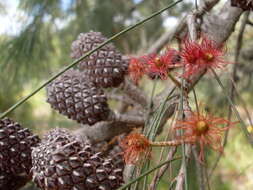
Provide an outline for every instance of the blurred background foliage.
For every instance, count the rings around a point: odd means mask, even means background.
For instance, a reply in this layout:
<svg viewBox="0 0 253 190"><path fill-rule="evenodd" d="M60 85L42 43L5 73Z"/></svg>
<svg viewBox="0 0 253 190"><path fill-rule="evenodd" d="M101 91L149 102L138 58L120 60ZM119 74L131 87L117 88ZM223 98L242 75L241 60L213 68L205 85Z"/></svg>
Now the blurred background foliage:
<svg viewBox="0 0 253 190"><path fill-rule="evenodd" d="M13 33L10 28L4 32L0 33L0 79L1 83L0 94L0 112L4 111L58 70L71 62L70 55L70 45L80 32L87 32L91 30L102 32L105 36L109 37L130 25L138 21L173 1L169 0L12 0L8 1L0 0L0 16L7 20L10 6L17 6L14 21L19 24ZM238 190L253 189L253 172L252 151L247 143L240 129L235 128L230 132L224 156L215 171L211 181L211 188L221 190L234 189ZM130 32L115 41L115 45L126 55L133 55L145 52L164 32L173 29L177 20L190 10L193 5L193 1L188 0ZM10 116L41 135L50 128L58 126L75 128L79 125L52 111L46 101L45 90L43 90L26 103L14 111ZM244 35L242 55L238 64L237 85L240 94L252 116L253 104L252 94L253 90L252 80L253 64L253 26L249 24ZM227 116L228 105L217 84L209 74L201 80L196 89L200 101L205 104L207 109L221 116ZM234 58L235 40L238 34L239 22L234 33L226 45L228 49L228 60L233 62ZM164 177L159 186L161 190L166 189L176 174L172 174ZM190 189L196 189L196 180L194 169L190 169ZM211 166L217 155L209 153L208 158L208 167ZM225 70L224 81L228 81L232 66ZM150 92L153 81L148 81L144 89ZM242 115L246 118L240 102L235 100ZM24 190L32 190L37 189L30 183ZM167 82L159 82L158 87L165 88ZM174 163L171 169L176 171L180 164ZM189 166L195 168L194 163ZM253 16L249 19L253 21Z"/></svg>

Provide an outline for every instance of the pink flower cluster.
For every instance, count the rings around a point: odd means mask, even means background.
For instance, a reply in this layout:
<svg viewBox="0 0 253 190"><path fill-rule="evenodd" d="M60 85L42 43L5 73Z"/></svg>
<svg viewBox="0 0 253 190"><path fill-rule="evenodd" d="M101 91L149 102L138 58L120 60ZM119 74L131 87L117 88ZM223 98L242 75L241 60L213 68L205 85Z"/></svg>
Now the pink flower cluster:
<svg viewBox="0 0 253 190"><path fill-rule="evenodd" d="M199 41L195 42L188 39L183 41L181 52L169 47L162 55L155 54L155 53L143 56L136 58L131 58L128 70L130 78L136 83L142 78L144 74L148 75L150 78L155 79L153 78L159 79L166 80L168 76L168 72L175 68L184 67L184 73L179 77L183 77L186 79L190 79L194 75L199 74L200 70L213 68L214 69L218 68L222 68L228 64L224 59L225 52L223 47L218 47L215 42L211 40L206 37L202 37Z"/></svg>

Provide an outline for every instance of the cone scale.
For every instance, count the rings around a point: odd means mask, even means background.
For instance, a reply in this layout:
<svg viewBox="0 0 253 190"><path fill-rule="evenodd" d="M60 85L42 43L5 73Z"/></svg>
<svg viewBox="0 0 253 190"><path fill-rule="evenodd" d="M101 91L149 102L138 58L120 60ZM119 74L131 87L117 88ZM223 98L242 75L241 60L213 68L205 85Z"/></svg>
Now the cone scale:
<svg viewBox="0 0 253 190"><path fill-rule="evenodd" d="M87 79L95 83L97 86L105 88L112 87L117 87L122 83L124 79L124 75L127 71L128 63L126 59L123 59L121 53L114 47L112 43L106 45L97 51L92 54L87 58L79 63L78 67L87 77ZM71 56L73 59L77 59L107 40L100 32L94 32L93 31L86 33L81 33L77 38L72 44L71 51L72 49Z"/></svg>
<svg viewBox="0 0 253 190"><path fill-rule="evenodd" d="M74 70L70 70L51 83L47 88L47 102L50 103L52 108L58 111L62 114L66 116L70 119L77 121L79 123L92 125L99 121L106 120L109 114L109 110L106 97L102 89L97 88L94 83L89 82L82 77L80 72Z"/></svg>

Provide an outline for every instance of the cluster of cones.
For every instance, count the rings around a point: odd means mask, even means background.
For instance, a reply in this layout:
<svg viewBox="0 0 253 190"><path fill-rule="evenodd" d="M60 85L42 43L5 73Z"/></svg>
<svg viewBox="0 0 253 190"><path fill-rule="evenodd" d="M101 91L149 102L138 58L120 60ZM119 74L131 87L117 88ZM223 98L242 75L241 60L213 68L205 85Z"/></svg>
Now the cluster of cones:
<svg viewBox="0 0 253 190"><path fill-rule="evenodd" d="M110 190L117 189L123 182L123 173L124 165L119 150L110 152L106 156L97 150L96 146L90 144L81 140L66 129L54 129L47 134L41 139L37 136L32 134L30 130L22 128L19 124L7 118L0 121L0 190L15 190L19 189L32 179L38 187L44 190ZM121 53L115 48L113 44L108 44L103 47L80 62L77 69L71 69L52 82L47 87L47 102L51 104L51 107L69 118L78 122L78 123L92 125L100 121L107 120L110 112L104 92L104 88L117 87L124 81L124 76L127 71L128 64L127 60L123 59ZM98 46L106 40L100 32L89 32L87 33L81 33L73 43L71 57L77 59Z"/></svg>
<svg viewBox="0 0 253 190"><path fill-rule="evenodd" d="M0 189L5 190L17 190L23 186L32 179L38 187L44 190L81 190L85 189L90 190L108 190L117 189L123 182L123 174L124 164L118 162L123 158L113 150L105 156L94 147L87 142L84 142L67 130L58 128L50 131L40 140L38 136L32 134L32 132L27 129L22 128L19 124L9 119L0 120L0 147L1 151L0 156Z"/></svg>
<svg viewBox="0 0 253 190"><path fill-rule="evenodd" d="M47 87L48 97L48 101L55 110L71 119L83 124L93 125L97 122L106 120L109 115L110 111L107 104L107 100L104 94L103 88L118 87L124 80L124 76L127 72L128 64L127 60L123 59L121 53L111 44L107 44L100 49L89 56L78 64L78 70L71 69L55 80ZM86 33L82 33L78 36L77 40L72 43L72 50L71 57L74 59L78 59L104 42L107 39L99 32L90 32Z"/></svg>

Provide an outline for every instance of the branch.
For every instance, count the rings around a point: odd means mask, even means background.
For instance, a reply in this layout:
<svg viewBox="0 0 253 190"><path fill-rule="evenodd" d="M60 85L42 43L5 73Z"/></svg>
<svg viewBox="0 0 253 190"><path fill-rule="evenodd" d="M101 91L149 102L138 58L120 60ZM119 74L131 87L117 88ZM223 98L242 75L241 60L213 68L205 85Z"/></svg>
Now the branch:
<svg viewBox="0 0 253 190"><path fill-rule="evenodd" d="M139 126L143 126L145 122L145 121L144 117L128 114L122 114L115 112L111 112L109 116L108 121L117 122L122 122L126 124L129 124Z"/></svg>
<svg viewBox="0 0 253 190"><path fill-rule="evenodd" d="M137 103L138 105L138 102L136 102L127 96L123 95L121 95L114 93L109 92L105 92L107 98L110 99L117 100L117 101L126 103L128 105L133 105Z"/></svg>
<svg viewBox="0 0 253 190"><path fill-rule="evenodd" d="M130 132L133 128L142 127L144 126L145 121L144 117L129 114L125 114L113 113L113 111L110 115L110 121L105 121L99 122L92 126L84 125L79 129L77 129L74 133L83 139L88 139L92 144L106 140L112 139L112 138L121 134Z"/></svg>
<svg viewBox="0 0 253 190"><path fill-rule="evenodd" d="M85 138L83 139L88 139L92 144L106 140L108 140L116 136L125 132L130 132L133 128L137 127L133 125L132 126L122 122L114 122L105 121L97 123L91 127L89 126L83 125L82 128L81 128L73 132L80 137Z"/></svg>
<svg viewBox="0 0 253 190"><path fill-rule="evenodd" d="M158 52L168 43L174 38L178 36L185 30L187 29L187 23L186 23L188 15L186 15L180 20L174 30L164 33L147 51L149 53ZM206 12L210 11L219 1L220 0L208 0L201 4L201 5L196 13L197 16L199 17L203 16Z"/></svg>
<svg viewBox="0 0 253 190"><path fill-rule="evenodd" d="M233 7L230 5L230 1L227 1L221 10L215 15L211 15L205 16L203 20L205 22L202 26L202 31L203 31L210 37L214 40L215 40L217 44L223 44L229 37L234 30L236 24L240 17L243 12L243 10L239 8Z"/></svg>
<svg viewBox="0 0 253 190"><path fill-rule="evenodd" d="M189 36L191 40L192 41L196 41L197 39L197 33L196 18L196 14L192 13L194 14L189 14L186 20L187 22Z"/></svg>
<svg viewBox="0 0 253 190"><path fill-rule="evenodd" d="M141 89L136 86L133 82L126 78L125 77L125 81L122 87L122 89L126 94L127 95L133 100L137 102L145 108L148 104L148 100L146 96Z"/></svg>
<svg viewBox="0 0 253 190"><path fill-rule="evenodd" d="M157 41L153 43L153 44L147 51L147 53L151 53L158 52L168 43L176 36L178 36L179 33L183 31L186 26L186 17L183 17L178 23L178 24L175 28L174 30L164 33Z"/></svg>

